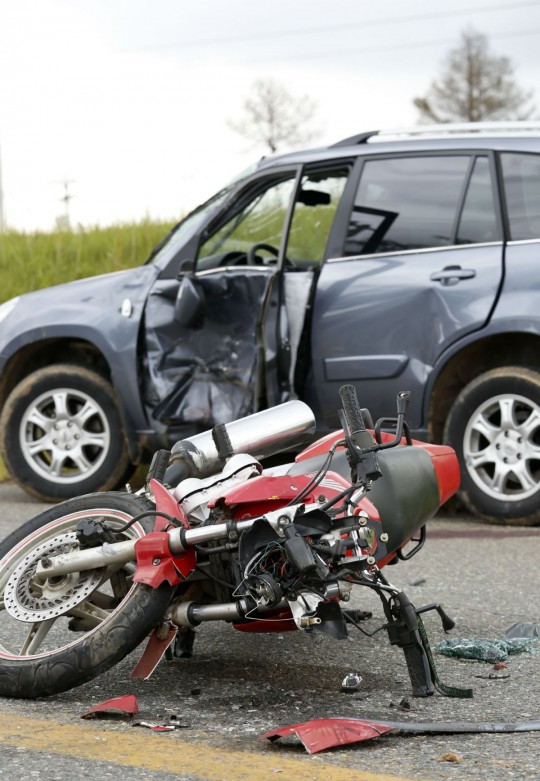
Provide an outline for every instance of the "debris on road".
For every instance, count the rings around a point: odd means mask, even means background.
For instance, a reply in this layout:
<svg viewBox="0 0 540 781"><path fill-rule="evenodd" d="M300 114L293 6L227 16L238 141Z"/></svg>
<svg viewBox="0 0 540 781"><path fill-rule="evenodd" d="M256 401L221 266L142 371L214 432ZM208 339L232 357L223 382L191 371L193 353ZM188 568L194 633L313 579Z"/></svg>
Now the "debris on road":
<svg viewBox="0 0 540 781"><path fill-rule="evenodd" d="M352 672L347 674L343 680L341 686L341 691L345 693L354 693L360 690L361 685L362 681L362 676L357 673Z"/></svg>
<svg viewBox="0 0 540 781"><path fill-rule="evenodd" d="M274 729L262 735L260 739L267 739L273 742L279 739L296 735L310 754L333 748L376 738L389 733L396 734L407 732L416 734L491 733L507 733L540 731L540 721L510 723L500 722L482 722L478 723L456 722L396 722L383 720L377 721L342 718L329 718L327 719L317 719Z"/></svg>
<svg viewBox="0 0 540 781"><path fill-rule="evenodd" d="M509 655L532 651L536 642L535 638L488 639L484 638L473 639L459 638L444 639L434 647L435 652L451 657L484 661L492 663L506 661Z"/></svg>
<svg viewBox="0 0 540 781"><path fill-rule="evenodd" d="M114 716L131 715L139 713L139 710L136 695L126 695L107 700L95 706L85 713L81 715L81 718L94 718L101 715L109 717Z"/></svg>

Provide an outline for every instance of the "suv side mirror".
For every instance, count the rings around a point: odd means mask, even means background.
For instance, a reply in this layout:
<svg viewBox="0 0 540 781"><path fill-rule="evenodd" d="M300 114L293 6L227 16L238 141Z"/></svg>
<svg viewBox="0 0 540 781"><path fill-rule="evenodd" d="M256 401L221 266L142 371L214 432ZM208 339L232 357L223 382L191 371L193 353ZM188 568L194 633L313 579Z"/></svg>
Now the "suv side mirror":
<svg viewBox="0 0 540 781"><path fill-rule="evenodd" d="M176 321L182 326L186 328L192 326L197 319L202 315L204 302L204 295L201 289L197 285L194 277L186 273L181 280L176 297L174 315Z"/></svg>

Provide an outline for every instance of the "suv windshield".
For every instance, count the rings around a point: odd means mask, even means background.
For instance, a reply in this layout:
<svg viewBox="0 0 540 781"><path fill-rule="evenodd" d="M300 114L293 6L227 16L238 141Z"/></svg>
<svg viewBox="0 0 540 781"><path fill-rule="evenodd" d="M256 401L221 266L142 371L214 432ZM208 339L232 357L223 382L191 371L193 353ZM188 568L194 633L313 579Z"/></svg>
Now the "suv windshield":
<svg viewBox="0 0 540 781"><path fill-rule="evenodd" d="M178 247L199 229L222 203L237 184L251 174L256 169L257 163L242 171L242 172L204 203L198 206L172 228L162 241L153 249L146 263L154 263L164 256L170 257Z"/></svg>

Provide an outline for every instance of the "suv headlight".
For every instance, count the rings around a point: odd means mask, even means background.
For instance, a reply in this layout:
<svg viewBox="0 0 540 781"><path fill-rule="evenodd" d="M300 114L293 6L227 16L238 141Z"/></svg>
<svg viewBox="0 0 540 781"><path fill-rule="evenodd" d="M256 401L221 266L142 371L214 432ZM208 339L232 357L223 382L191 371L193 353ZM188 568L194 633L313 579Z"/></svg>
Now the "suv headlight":
<svg viewBox="0 0 540 781"><path fill-rule="evenodd" d="M19 296L11 299L7 301L0 305L0 323L12 312L21 297Z"/></svg>

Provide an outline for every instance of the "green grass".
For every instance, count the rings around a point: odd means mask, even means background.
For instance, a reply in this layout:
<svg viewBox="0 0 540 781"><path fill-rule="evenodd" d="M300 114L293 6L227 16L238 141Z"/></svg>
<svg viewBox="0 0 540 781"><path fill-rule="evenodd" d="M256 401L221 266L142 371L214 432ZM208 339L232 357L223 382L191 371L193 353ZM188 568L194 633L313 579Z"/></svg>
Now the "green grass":
<svg viewBox="0 0 540 781"><path fill-rule="evenodd" d="M0 275L1 281L0 302L29 291L112 271L120 270L143 264L153 247L165 236L173 223L152 222L148 220L138 223L124 224L103 228L84 228L74 231L67 231L24 233L8 230L0 234Z"/></svg>
<svg viewBox="0 0 540 781"><path fill-rule="evenodd" d="M24 233L10 230L0 233L0 276L1 282L0 303L25 292L95 275L142 265L155 245L162 239L173 225L173 221L165 223L146 220L140 223L124 224L103 228L93 228L67 231ZM7 472L0 458L0 481L7 478Z"/></svg>

